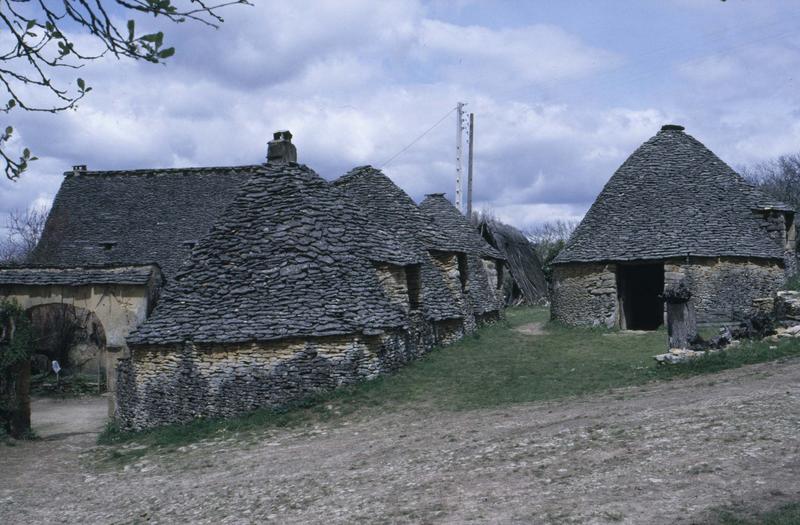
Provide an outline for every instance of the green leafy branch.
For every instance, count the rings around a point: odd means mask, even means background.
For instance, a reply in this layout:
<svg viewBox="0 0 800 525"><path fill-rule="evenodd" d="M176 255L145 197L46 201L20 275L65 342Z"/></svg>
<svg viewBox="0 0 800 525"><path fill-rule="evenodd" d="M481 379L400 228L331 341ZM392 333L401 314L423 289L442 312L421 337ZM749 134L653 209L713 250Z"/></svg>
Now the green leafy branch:
<svg viewBox="0 0 800 525"><path fill-rule="evenodd" d="M122 29L110 15L108 5L134 13L161 17L175 23L194 21L215 28L224 21L218 12L221 8L237 4L253 5L247 0L231 0L213 3L203 0L178 0L178 4L167 0L0 0L0 32L5 31L11 36L5 48L0 48L0 89L5 89L8 97L4 105L0 105L0 111L8 113L14 110L54 113L76 108L78 102L92 90L82 78L77 78L73 88L57 85L53 80L53 72L59 69L80 69L86 63L110 54L119 59L125 58L153 63L161 63L175 54L175 47L165 45L163 32L137 33L135 19L129 19ZM14 130L10 125L0 137L0 155L5 163L5 176L13 181L36 159L26 148L20 155L7 154L6 148ZM102 46L102 52L88 53L79 48L73 36L81 31L88 32ZM50 103L30 103L29 98L31 90L48 96Z"/></svg>

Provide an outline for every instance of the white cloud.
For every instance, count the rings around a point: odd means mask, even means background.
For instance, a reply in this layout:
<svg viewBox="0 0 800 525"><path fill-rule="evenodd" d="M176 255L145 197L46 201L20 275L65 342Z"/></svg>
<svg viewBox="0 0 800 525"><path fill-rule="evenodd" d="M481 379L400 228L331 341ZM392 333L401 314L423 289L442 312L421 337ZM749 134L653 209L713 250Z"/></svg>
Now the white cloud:
<svg viewBox="0 0 800 525"><path fill-rule="evenodd" d="M340 175L358 164L383 164L462 99L476 115L475 199L515 226L523 227L550 219L580 217L623 159L667 122L683 124L731 164L754 161L790 151L800 142L800 99L792 81L774 85L798 69L800 59L792 41L742 48L721 58L712 55L665 72L672 81L644 94L627 84L611 102L591 98L592 75L603 70L605 76L627 59L556 25L521 20L513 27L492 27L430 18L430 7L413 2L332 1L261 2L255 7L226 10L226 23L216 32L189 23L167 29L167 39L179 52L166 67L104 59L81 72L95 89L77 111L59 115L11 114L24 142L41 158L18 184L0 181L0 213L53 197L64 171L74 164L88 164L90 169L104 169L261 163L272 130L287 128L294 133L300 159L329 179ZM455 123L452 116L384 169L417 200L434 191L453 195ZM558 91L563 82L573 87L579 78L588 91L571 97ZM467 2L460 9L492 12L493 3Z"/></svg>
<svg viewBox="0 0 800 525"><path fill-rule="evenodd" d="M533 25L520 28L495 30L479 26L460 26L436 20L422 20L417 53L436 62L447 71L451 80L461 83L475 83L506 87L564 80L588 75L617 63L618 59L613 53L589 47L578 38L557 27L545 25Z"/></svg>

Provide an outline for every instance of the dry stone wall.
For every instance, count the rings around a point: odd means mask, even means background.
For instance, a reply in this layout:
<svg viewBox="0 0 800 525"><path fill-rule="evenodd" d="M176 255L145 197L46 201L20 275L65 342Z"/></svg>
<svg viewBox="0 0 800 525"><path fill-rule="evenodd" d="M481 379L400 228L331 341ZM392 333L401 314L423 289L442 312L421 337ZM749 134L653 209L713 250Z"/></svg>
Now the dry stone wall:
<svg viewBox="0 0 800 525"><path fill-rule="evenodd" d="M554 268L551 295L551 316L553 320L572 325L581 325L615 327L618 321L618 306L616 280L616 266L612 264L568 264L558 265Z"/></svg>
<svg viewBox="0 0 800 525"><path fill-rule="evenodd" d="M443 276L447 287L450 291L454 301L461 315L464 333L471 333L475 330L477 325L474 314L468 300L470 282L468 276L464 287L462 288L461 274L457 254L449 252L437 252L431 255L435 265Z"/></svg>
<svg viewBox="0 0 800 525"><path fill-rule="evenodd" d="M410 308L407 277L405 267L387 264L375 264L378 279L391 303L401 307L404 311L408 312Z"/></svg>
<svg viewBox="0 0 800 525"><path fill-rule="evenodd" d="M665 286L684 280L691 291L698 322L707 323L737 321L756 313L755 299L772 296L785 283L785 269L776 263L764 260L752 260L733 258L691 258L687 263L685 259L673 259L665 262Z"/></svg>
<svg viewBox="0 0 800 525"><path fill-rule="evenodd" d="M756 299L773 295L785 283L786 270L776 261L736 258L702 258L692 257L688 260L675 258L665 261L665 288L684 281L692 293L692 300L699 323L712 323L742 320L758 311ZM551 315L553 319L572 325L602 325L613 327L618 326L618 305L616 279L616 268L614 264L558 264L554 269L551 294L552 300Z"/></svg>
<svg viewBox="0 0 800 525"><path fill-rule="evenodd" d="M413 331L395 331L373 336L356 335L284 340L249 344L203 345L190 343L166 346L143 346L135 348L131 358L121 361L118 369L117 418L124 429L141 429L165 424L186 422L199 417L229 417L259 408L283 406L317 393L328 391L341 386L372 379L394 370L425 353L436 344L450 344L464 335L460 321L441 321L434 327L419 322Z"/></svg>

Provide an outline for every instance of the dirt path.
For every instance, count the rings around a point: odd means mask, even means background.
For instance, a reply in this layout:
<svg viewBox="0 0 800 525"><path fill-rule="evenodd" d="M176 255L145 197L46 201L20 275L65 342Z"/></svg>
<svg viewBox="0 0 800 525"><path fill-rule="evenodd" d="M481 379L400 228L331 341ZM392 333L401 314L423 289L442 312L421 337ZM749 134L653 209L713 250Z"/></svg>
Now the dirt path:
<svg viewBox="0 0 800 525"><path fill-rule="evenodd" d="M52 440L73 435L90 434L94 436L102 430L108 418L108 400L100 396L70 399L35 398L32 402L32 428L41 439Z"/></svg>
<svg viewBox="0 0 800 525"><path fill-rule="evenodd" d="M64 444L74 438L5 448L0 463L0 522L5 523L396 523L703 523L710 508L742 502L763 507L800 499L800 361L758 365L714 375L617 391L591 399L519 405L503 409L454 413L394 411L341 421L336 425L264 433L255 440L207 442L172 453L149 457L129 467L99 469ZM53 446L66 458L51 463Z"/></svg>
<svg viewBox="0 0 800 525"><path fill-rule="evenodd" d="M543 335L546 333L543 328L545 324L542 322L534 322L526 324L514 328L514 330L525 335L536 336Z"/></svg>

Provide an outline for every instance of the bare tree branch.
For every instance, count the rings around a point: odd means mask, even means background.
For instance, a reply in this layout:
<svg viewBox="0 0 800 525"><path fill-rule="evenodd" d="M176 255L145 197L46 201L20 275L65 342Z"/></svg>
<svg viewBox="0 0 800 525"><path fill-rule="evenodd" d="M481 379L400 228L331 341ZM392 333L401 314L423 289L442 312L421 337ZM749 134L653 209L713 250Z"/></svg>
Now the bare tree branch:
<svg viewBox="0 0 800 525"><path fill-rule="evenodd" d="M42 234L49 211L46 207L23 210L15 210L9 213L6 219L6 239L0 239L0 264L20 264L26 261L36 246Z"/></svg>
<svg viewBox="0 0 800 525"><path fill-rule="evenodd" d="M756 186L775 198L791 206L800 212L800 153L784 155L775 159L739 169L740 173L747 181Z"/></svg>
<svg viewBox="0 0 800 525"><path fill-rule="evenodd" d="M76 78L74 87L58 86L53 82L53 72L58 69L79 69L86 63L110 54L119 59L141 60L152 63L162 63L174 55L176 49L165 45L163 32L145 33L137 32L135 19L129 18L123 28L117 26L119 22L109 13L108 4L130 13L164 18L173 23L182 23L188 20L216 28L224 21L219 12L222 8L237 4L252 5L249 0L230 0L215 2L204 0L0 0L0 31L5 30L11 37L5 49L0 49L0 91L5 90L7 98L5 103L0 102L0 111L7 113L16 109L28 111L54 113L76 108L77 103L92 90L82 78ZM28 163L36 159L26 150L19 156L7 153L8 141L14 130L7 126L6 133L0 136L0 161L4 163L4 171L7 178L14 180L28 167ZM88 31L103 48L102 52L87 52L77 46L73 36L80 31ZM33 87L35 92L51 101L31 103L24 88Z"/></svg>

